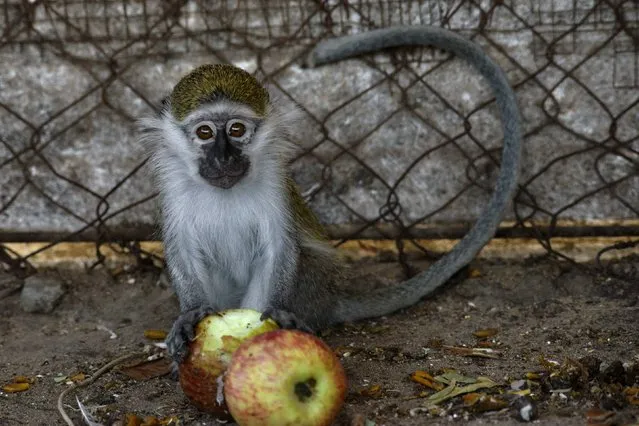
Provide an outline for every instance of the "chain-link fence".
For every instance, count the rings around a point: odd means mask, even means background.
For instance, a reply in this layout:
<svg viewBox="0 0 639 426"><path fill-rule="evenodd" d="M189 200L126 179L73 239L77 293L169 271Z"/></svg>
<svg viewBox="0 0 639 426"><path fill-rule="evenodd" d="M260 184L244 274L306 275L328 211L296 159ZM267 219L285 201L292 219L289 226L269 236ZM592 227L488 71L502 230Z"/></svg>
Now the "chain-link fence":
<svg viewBox="0 0 639 426"><path fill-rule="evenodd" d="M205 1L119 0L84 1L4 0L0 14L0 241L49 241L45 248L20 256L0 244L0 261L18 271L27 267L30 257L62 241L90 240L99 247L106 243L143 254L135 242L155 237L154 192L132 127L135 119L152 111L182 75L201 62L232 62L255 73L283 97L298 104L306 114L299 135L301 150L292 165L293 174L334 239L380 238L406 240L461 237L486 202L499 161L501 135L492 95L485 85L463 61L431 48L401 48L313 70L302 67L304 57L318 39L398 24L445 26L479 43L505 69L520 101L525 129L524 168L516 201L498 237L535 237L551 255L570 258L552 247L553 236L619 236L623 247L631 247L639 231L639 2L630 0L382 1L367 0Z"/></svg>

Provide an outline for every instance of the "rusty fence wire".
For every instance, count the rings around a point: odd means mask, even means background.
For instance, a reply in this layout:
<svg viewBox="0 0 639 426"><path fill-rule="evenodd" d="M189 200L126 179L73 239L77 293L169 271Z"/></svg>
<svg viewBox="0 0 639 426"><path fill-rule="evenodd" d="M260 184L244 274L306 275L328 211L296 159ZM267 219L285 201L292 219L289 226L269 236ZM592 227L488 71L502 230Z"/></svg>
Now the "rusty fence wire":
<svg viewBox="0 0 639 426"><path fill-rule="evenodd" d="M506 71L521 104L525 132L524 167L516 200L498 236L536 238L550 255L572 260L553 246L553 237L592 236L619 237L619 243L603 250L594 262L604 269L607 251L636 247L639 234L639 2L631 0L488 0L484 1L304 0L167 1L157 0L5 0L0 9L0 242L48 241L45 247L21 257L0 243L0 262L18 273L29 272L29 258L63 241L95 241L98 263L102 244L108 244L146 258L137 242L157 237L153 189L133 129L135 119L154 110L178 78L194 66L206 62L232 62L249 69L304 112L304 124L299 131L301 150L292 165L293 175L336 241L379 237L396 240L401 253L404 239L419 247L419 239L461 237L486 201L499 161L501 135L491 93L461 60L431 48L402 48L314 70L303 67L304 57L320 39L387 26L425 24L447 27L479 43Z"/></svg>

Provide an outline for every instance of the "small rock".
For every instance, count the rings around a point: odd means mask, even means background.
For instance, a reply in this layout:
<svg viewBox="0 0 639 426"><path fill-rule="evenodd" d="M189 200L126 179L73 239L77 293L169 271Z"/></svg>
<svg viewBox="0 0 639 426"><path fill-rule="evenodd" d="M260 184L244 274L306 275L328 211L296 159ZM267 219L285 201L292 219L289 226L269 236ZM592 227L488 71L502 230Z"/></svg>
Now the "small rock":
<svg viewBox="0 0 639 426"><path fill-rule="evenodd" d="M522 379L523 380L520 380L512 381L510 384L512 390L517 391L525 389L527 386L527 381Z"/></svg>
<svg viewBox="0 0 639 426"><path fill-rule="evenodd" d="M21 294L20 299L21 306L24 311L32 313L51 313L65 292L63 283L58 279L51 277L37 275L26 278Z"/></svg>
<svg viewBox="0 0 639 426"><path fill-rule="evenodd" d="M517 399L513 402L513 407L516 409L515 416L518 420L525 422L531 422L538 417L538 411L536 406L534 402L529 398L524 396Z"/></svg>
<svg viewBox="0 0 639 426"><path fill-rule="evenodd" d="M608 383L618 383L624 385L625 384L626 374L625 370L621 361L617 360L611 363L601 374L601 378L603 382Z"/></svg>

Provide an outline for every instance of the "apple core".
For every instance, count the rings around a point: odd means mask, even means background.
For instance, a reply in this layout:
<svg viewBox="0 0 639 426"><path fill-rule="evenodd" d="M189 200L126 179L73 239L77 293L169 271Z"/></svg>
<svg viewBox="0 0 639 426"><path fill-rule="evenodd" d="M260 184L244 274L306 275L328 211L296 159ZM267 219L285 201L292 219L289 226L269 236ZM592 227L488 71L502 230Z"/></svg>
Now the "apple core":
<svg viewBox="0 0 639 426"><path fill-rule="evenodd" d="M295 392L300 402L305 402L312 397L315 389L316 381L313 377L303 382L297 382L295 385Z"/></svg>

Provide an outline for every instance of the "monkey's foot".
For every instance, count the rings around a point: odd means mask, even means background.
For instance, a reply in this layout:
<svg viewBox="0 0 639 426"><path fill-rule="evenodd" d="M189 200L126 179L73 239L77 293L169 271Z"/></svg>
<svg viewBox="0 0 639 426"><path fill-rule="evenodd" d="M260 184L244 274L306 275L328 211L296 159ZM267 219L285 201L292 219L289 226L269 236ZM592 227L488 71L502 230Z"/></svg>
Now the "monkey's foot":
<svg viewBox="0 0 639 426"><path fill-rule="evenodd" d="M213 309L207 306L203 306L181 313L174 323L165 341L168 353L175 363L172 369L176 370L178 365L182 362L188 353L188 346L190 341L193 340L195 327L205 316L214 313Z"/></svg>
<svg viewBox="0 0 639 426"><path fill-rule="evenodd" d="M297 329L309 333L314 334L314 332L304 321L300 319L293 313L288 311L276 309L268 309L261 315L261 321L269 318L275 321L281 328L286 329Z"/></svg>

